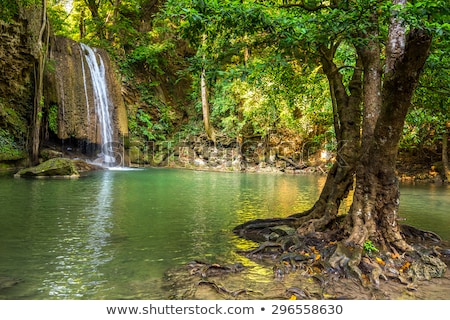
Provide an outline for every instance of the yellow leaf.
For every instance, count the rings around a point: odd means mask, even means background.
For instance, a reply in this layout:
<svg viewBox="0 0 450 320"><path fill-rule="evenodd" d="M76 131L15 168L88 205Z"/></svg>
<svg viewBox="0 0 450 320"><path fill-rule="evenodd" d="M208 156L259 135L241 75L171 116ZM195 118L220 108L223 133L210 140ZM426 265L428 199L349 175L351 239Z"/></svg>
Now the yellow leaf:
<svg viewBox="0 0 450 320"><path fill-rule="evenodd" d="M288 299L291 300L297 300L297 297L294 295L290 295L292 296Z"/></svg>
<svg viewBox="0 0 450 320"><path fill-rule="evenodd" d="M374 259L380 264L384 266L386 264L381 258L377 257Z"/></svg>
<svg viewBox="0 0 450 320"><path fill-rule="evenodd" d="M311 250L314 254L318 254L319 252L316 248L315 246L311 246L310 248Z"/></svg>
<svg viewBox="0 0 450 320"><path fill-rule="evenodd" d="M315 258L316 261L320 259L321 257L320 253L319 255L318 253Z"/></svg>
<svg viewBox="0 0 450 320"><path fill-rule="evenodd" d="M406 262L400 267L399 271L402 272L406 269L409 268L410 264L410 262L406 261L408 262Z"/></svg>

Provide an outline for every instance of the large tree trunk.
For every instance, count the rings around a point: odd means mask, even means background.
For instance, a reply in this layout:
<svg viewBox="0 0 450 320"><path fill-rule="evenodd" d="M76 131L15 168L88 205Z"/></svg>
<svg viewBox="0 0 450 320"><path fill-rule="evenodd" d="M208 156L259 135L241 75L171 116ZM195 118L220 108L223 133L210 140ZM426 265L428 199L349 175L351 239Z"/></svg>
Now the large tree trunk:
<svg viewBox="0 0 450 320"><path fill-rule="evenodd" d="M450 183L450 170L448 156L448 132L447 132L449 125L450 127L450 122L447 122L442 135L442 153L443 173L443 178L444 182L449 183Z"/></svg>
<svg viewBox="0 0 450 320"><path fill-rule="evenodd" d="M210 121L210 111L208 95L208 88L206 78L206 71L204 67L203 67L201 71L201 95L202 109L203 119L205 131L207 135L208 138L215 143L216 142L215 133L214 129Z"/></svg>
<svg viewBox="0 0 450 320"><path fill-rule="evenodd" d="M337 217L339 208L341 203L347 196L353 187L355 170L360 148L360 127L362 92L362 67L361 60L358 59L352 78L348 86L349 95L346 88L343 83L342 75L333 60L336 47L330 49L322 48L321 53L322 68L328 79L334 112L334 124L337 142L337 150L336 161L328 173L326 181L319 198L311 209L302 213L296 214L290 217L297 218L298 233L304 233L324 230L323 229Z"/></svg>
<svg viewBox="0 0 450 320"><path fill-rule="evenodd" d="M383 54L379 38L377 15L373 13L372 22L358 38L366 38L365 46L357 47L358 59L354 73L347 90L343 84L342 77L333 61L336 47L320 49L324 74L328 77L334 112L334 123L337 141L340 145L336 161L330 171L319 199L310 210L281 219L264 219L247 222L235 228L235 233L258 242L266 240L259 248L251 251L250 255L260 255L265 252L270 256L276 254L284 255L286 251L293 253L294 259L298 253L306 252L312 247L323 246L315 259L326 259L332 269L357 276L365 282L360 266L373 283L378 283L378 278L386 273L380 265L386 265L387 274L399 263L404 266L411 252L401 258L396 253L411 251L412 247L405 239L398 223L399 197L399 186L396 174L396 162L399 142L407 112L422 69L428 56L432 37L423 30L411 29L406 37L406 25L394 17L390 24L385 53L384 76L381 61ZM352 205L343 224L337 217L339 206L353 185L355 172L356 180ZM429 262L419 257L413 273L426 264L434 265L436 272L434 276L442 274L448 267L437 258L429 257ZM375 246L385 251L382 256L400 260L386 262L378 256L374 259L364 253L364 244ZM297 227L297 235L287 237L275 227L281 225ZM279 274L290 271L283 263L273 268ZM406 0L393 0L395 4L404 5ZM362 121L360 106L363 98L364 105ZM409 281L399 274L398 279L404 283ZM296 269L298 262L293 260L291 268ZM330 254L330 246L335 246L335 250ZM393 255L384 255L390 251Z"/></svg>
<svg viewBox="0 0 450 320"><path fill-rule="evenodd" d="M322 67L328 79L333 108L334 125L337 143L337 151L336 160L328 173L326 181L319 198L311 208L303 212L294 214L284 219L273 219L250 221L234 228L234 232L244 237L255 240L259 237L259 229L263 234L266 229L276 225L283 224L297 228L297 234L305 234L324 230L336 220L342 202L353 188L356 165L360 150L360 143L362 92L362 61L358 58L351 80L346 88L343 81L343 77L338 67L333 61L339 42L329 48L322 47L320 51Z"/></svg>
<svg viewBox="0 0 450 320"><path fill-rule="evenodd" d="M48 25L47 16L47 5L46 0L42 0L42 15L41 26L39 34L37 46L39 51L38 61L36 61L34 70L35 80L34 107L33 116L32 135L31 142L32 140L31 159L33 164L37 164L39 161L39 155L40 141L42 117L44 103L43 98L43 90L44 70L46 58L48 42L48 35L45 34Z"/></svg>
<svg viewBox="0 0 450 320"><path fill-rule="evenodd" d="M396 50L387 50L386 72L383 85L381 110L371 142L362 142L369 146L368 157L361 158L361 169L357 173L357 180L352 207L348 216L351 226L350 235L344 245L362 250L365 241L369 239L383 248L404 251L411 249L402 236L398 222L399 196L399 186L395 170L395 166L398 150L398 143L402 133L405 117L410 105L412 95L419 78L420 72L428 55L431 42L431 36L421 30L412 29L407 38L397 39L402 36L401 30L397 25L390 34L389 41L395 40ZM333 264L340 264L344 261L336 256Z"/></svg>
<svg viewBox="0 0 450 320"><path fill-rule="evenodd" d="M385 250L389 250L405 252L412 249L402 235L398 222L398 211L400 201L398 179L396 175L396 161L398 150L398 146L407 112L410 106L412 96L419 79L420 73L428 56L431 43L431 36L422 30L412 29L406 38L404 22L393 18L389 28L388 41L386 45L386 60L384 81L380 96L378 89L381 82L381 73L376 72L381 57L379 49L373 42L368 49L359 50L364 60L365 71L365 109L363 123L363 150L356 174L356 185L351 208L347 218L347 224L349 235L337 248L330 260L331 265L336 268L346 268L352 270L362 279L360 270L358 266L361 261L364 243L368 240ZM405 0L394 0L399 5L405 4ZM376 116L374 122L371 113Z"/></svg>

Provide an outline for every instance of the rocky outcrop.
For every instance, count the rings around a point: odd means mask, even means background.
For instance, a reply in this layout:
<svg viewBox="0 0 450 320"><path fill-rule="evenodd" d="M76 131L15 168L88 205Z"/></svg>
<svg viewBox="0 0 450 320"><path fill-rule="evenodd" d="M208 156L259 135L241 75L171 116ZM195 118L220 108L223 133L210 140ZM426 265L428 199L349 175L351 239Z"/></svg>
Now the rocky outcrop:
<svg viewBox="0 0 450 320"><path fill-rule="evenodd" d="M39 178L78 178L81 173L91 171L103 169L102 168L88 163L84 161L80 160L74 160L66 158L54 158L41 163L34 167L26 168L22 169L15 174L15 177L20 178L20 177Z"/></svg>
<svg viewBox="0 0 450 320"><path fill-rule="evenodd" d="M71 159L63 158L55 158L44 162L34 167L25 168L16 173L14 177L54 177L56 176L61 177L74 178L79 176L79 172L77 171L73 162Z"/></svg>
<svg viewBox="0 0 450 320"><path fill-rule="evenodd" d="M14 162L20 159L27 159L30 145L30 129L33 115L34 83L34 76L35 64L39 56L38 39L41 21L42 7L29 5L26 9L22 8L7 21L0 21L0 162ZM94 144L101 144L100 129L96 119L92 86L90 79L89 69L82 57L81 47L79 43L62 37L52 37L49 48L49 59L46 64L44 107L42 111L42 144L52 141L65 143L65 139L80 141L85 145ZM109 97L111 101L110 111L113 116L114 140L120 141L121 136L126 136L128 132L127 115L122 96L121 87L115 73L115 69L106 51L97 49L98 54L102 57L107 71Z"/></svg>
<svg viewBox="0 0 450 320"><path fill-rule="evenodd" d="M68 138L82 140L86 143L101 144L100 126L96 115L93 88L90 73L82 47L79 43L67 38L57 36L52 38L50 47L49 66L46 76L45 102L48 110L57 107L57 127L55 133L59 139L64 140ZM100 49L96 49L97 54L101 57L105 65L110 103L110 112L113 116L113 125L115 129L115 140L120 142L120 136L127 135L128 129L126 111L121 92L120 86L110 59L106 51Z"/></svg>
<svg viewBox="0 0 450 320"><path fill-rule="evenodd" d="M18 13L7 22L0 20L0 161L12 161L25 158L27 157L27 135L33 108L34 83L34 65L38 54L36 46L36 41L39 32L41 9L30 5L27 9L19 8Z"/></svg>

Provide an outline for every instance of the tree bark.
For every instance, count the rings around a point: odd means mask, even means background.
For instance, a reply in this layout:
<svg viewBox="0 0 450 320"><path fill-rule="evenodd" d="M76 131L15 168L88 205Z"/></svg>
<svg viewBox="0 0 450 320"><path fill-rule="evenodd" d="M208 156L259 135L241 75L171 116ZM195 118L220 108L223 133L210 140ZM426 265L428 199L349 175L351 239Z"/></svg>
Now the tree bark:
<svg viewBox="0 0 450 320"><path fill-rule="evenodd" d="M80 39L84 39L85 34L86 30L85 25L85 12L83 8L80 13L79 25Z"/></svg>
<svg viewBox="0 0 450 320"><path fill-rule="evenodd" d="M216 141L215 132L213 127L210 121L210 110L208 92L208 88L206 76L206 68L204 64L202 66L200 78L201 82L200 84L201 88L201 96L202 110L204 126L207 136L215 145ZM204 34L202 41L202 47L204 47L206 40L206 34ZM205 55L203 52L203 61L205 61Z"/></svg>
<svg viewBox="0 0 450 320"><path fill-rule="evenodd" d="M100 4L101 0L84 0L85 3L91 12L92 18L97 27L97 33L100 39L105 39L105 36L104 23L101 19L99 11Z"/></svg>
<svg viewBox="0 0 450 320"><path fill-rule="evenodd" d="M450 181L450 170L448 156L448 138L447 125L449 125L450 127L450 123L446 123L442 136L442 153L443 173L443 178L444 182L449 183Z"/></svg>
<svg viewBox="0 0 450 320"><path fill-rule="evenodd" d="M201 73L201 93L202 107L203 119L205 130L206 133L209 139L215 143L216 142L215 133L210 121L210 110L208 96L208 88L206 78L206 72L205 68L202 68Z"/></svg>
<svg viewBox="0 0 450 320"><path fill-rule="evenodd" d="M406 251L411 249L402 236L398 225L399 191L398 180L396 176L395 167L398 150L398 143L401 136L406 114L408 110L421 71L428 55L431 42L431 36L421 30L413 29L404 41L394 40L393 44L403 46L402 50L386 51L393 53L387 57L388 68L384 80L381 110L374 132L372 142L362 142L369 145L369 157L361 159L361 170L358 175L353 202L349 216L352 228L351 233L346 241L346 245L357 246L361 248L366 240L370 239L386 249L397 249L401 251ZM398 28L393 28L394 32L389 34L389 43L391 38L401 35Z"/></svg>
<svg viewBox="0 0 450 320"><path fill-rule="evenodd" d="M44 102L43 99L43 91L44 69L46 60L48 41L48 34L44 35L48 25L47 16L47 0L42 0L42 9L41 26L37 42L37 46L39 54L38 59L35 63L34 73L35 75L35 82L34 105L33 117L32 142L31 159L33 164L37 164L39 160L40 137L41 133L42 114Z"/></svg>
<svg viewBox="0 0 450 320"><path fill-rule="evenodd" d="M337 142L337 153L336 160L329 172L324 186L318 199L312 208L305 212L293 215L297 219L298 233L305 233L323 230L332 221L337 217L339 208L341 203L347 196L353 187L355 170L358 156L360 151L360 127L362 92L362 63L358 58L353 74L352 78L348 86L349 95L343 81L342 76L333 60L338 43L334 47L321 49L321 56L322 68L328 79L334 112L334 124Z"/></svg>
<svg viewBox="0 0 450 320"><path fill-rule="evenodd" d="M373 141L375 128L382 108L382 97L381 93L382 89L381 49L379 41L378 18L376 12L373 12L370 18L371 25L367 29L365 34L360 36L368 42L364 46L360 46L356 48L359 56L361 57L364 71L363 84L363 104L364 104L362 121L361 150L356 171L356 185L354 195L354 199L359 196L360 191L373 187L365 185L366 179L366 168L370 163L370 146ZM357 210L358 203L352 202L352 210ZM362 237L365 238L367 235L364 230L359 230ZM372 229L376 227L372 224L365 227L368 229ZM355 225L361 222L357 221Z"/></svg>

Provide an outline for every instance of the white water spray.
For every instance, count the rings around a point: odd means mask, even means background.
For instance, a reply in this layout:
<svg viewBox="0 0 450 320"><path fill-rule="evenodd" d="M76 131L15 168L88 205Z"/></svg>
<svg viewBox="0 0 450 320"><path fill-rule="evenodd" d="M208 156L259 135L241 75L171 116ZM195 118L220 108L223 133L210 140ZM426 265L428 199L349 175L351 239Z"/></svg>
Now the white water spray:
<svg viewBox="0 0 450 320"><path fill-rule="evenodd" d="M102 151L103 163L108 166L113 166L115 163L115 159L112 151L109 146L113 144L113 133L112 122L109 107L110 103L104 63L100 55L97 55L93 49L85 44L81 43L81 47L84 53L85 58L90 71L94 96L95 108L99 123L101 133Z"/></svg>

